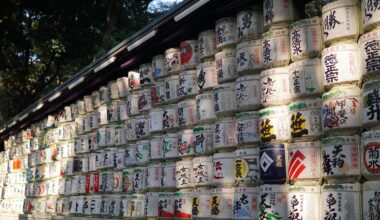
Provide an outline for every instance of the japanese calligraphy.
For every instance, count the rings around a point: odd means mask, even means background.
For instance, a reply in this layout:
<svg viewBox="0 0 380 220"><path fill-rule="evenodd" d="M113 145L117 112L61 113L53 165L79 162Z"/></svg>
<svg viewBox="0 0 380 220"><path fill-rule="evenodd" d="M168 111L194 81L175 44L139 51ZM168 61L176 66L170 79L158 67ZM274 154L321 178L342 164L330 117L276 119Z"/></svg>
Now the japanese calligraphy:
<svg viewBox="0 0 380 220"><path fill-rule="evenodd" d="M235 200L234 209L234 213L235 215L239 215L239 213L244 206L248 205L249 201L248 203L248 197L247 195L243 193L238 200Z"/></svg>
<svg viewBox="0 0 380 220"><path fill-rule="evenodd" d="M180 185L185 185L190 183L191 181L191 172L190 168L187 168L183 166L179 169L180 170L176 172L178 175L177 181L178 181Z"/></svg>
<svg viewBox="0 0 380 220"><path fill-rule="evenodd" d="M337 202L337 201L334 197L332 193L330 193L327 198L326 200L327 210L325 210L324 217L325 220L337 220L337 212L335 208L334 207Z"/></svg>
<svg viewBox="0 0 380 220"><path fill-rule="evenodd" d="M241 18L241 20L242 26L239 26L238 29L238 36L239 38L243 36L244 34L243 35L243 30L248 29L249 29L252 23L251 18L252 20L252 13L249 12L249 13L244 14Z"/></svg>
<svg viewBox="0 0 380 220"><path fill-rule="evenodd" d="M209 181L208 179L208 175L207 166L206 164L199 163L194 169L194 178L197 184L198 183L203 183Z"/></svg>
<svg viewBox="0 0 380 220"><path fill-rule="evenodd" d="M138 109L141 110L145 108L146 107L148 103L147 98L145 95L146 94L141 94L138 98Z"/></svg>
<svg viewBox="0 0 380 220"><path fill-rule="evenodd" d="M297 94L301 93L301 88L299 78L300 80L299 72L300 71L296 70L291 74L293 75L292 80L293 78L293 89L295 94Z"/></svg>
<svg viewBox="0 0 380 220"><path fill-rule="evenodd" d="M377 89L375 89L372 91L373 92L368 94L367 102L368 108L369 111L366 114L369 120L375 120L380 121L380 101L379 90Z"/></svg>
<svg viewBox="0 0 380 220"><path fill-rule="evenodd" d="M239 84L236 88L236 94L237 102L240 103L244 101L248 96L246 93L247 88L248 87L243 84L244 83L239 83Z"/></svg>
<svg viewBox="0 0 380 220"><path fill-rule="evenodd" d="M296 195L293 195L290 200L290 205L289 220L302 220L302 215L301 217L297 206L301 205L300 204L300 202L298 200Z"/></svg>
<svg viewBox="0 0 380 220"><path fill-rule="evenodd" d="M248 61L246 57L246 53L243 51L244 52L240 52L238 57L237 58L237 65L241 66L242 67L246 65L244 64Z"/></svg>
<svg viewBox="0 0 380 220"><path fill-rule="evenodd" d="M366 164L365 164L368 169L368 170L372 170L374 171L379 170L380 166L380 160L379 162L380 152L379 153L380 149L376 146L373 145L368 148L366 148L365 153L365 160Z"/></svg>
<svg viewBox="0 0 380 220"><path fill-rule="evenodd" d="M263 142L266 142L277 139L276 138L276 134L273 134L274 130L274 126L271 123L270 119L266 119L261 122L260 129L261 138Z"/></svg>
<svg viewBox="0 0 380 220"><path fill-rule="evenodd" d="M380 70L380 56L379 52L380 48L380 40L374 40L367 42L365 45L365 50L367 57L366 55L365 63L365 67L367 72L372 72Z"/></svg>
<svg viewBox="0 0 380 220"><path fill-rule="evenodd" d="M184 114L184 108L180 108L182 107L178 108L178 112L179 124L181 126L186 125L187 121Z"/></svg>
<svg viewBox="0 0 380 220"><path fill-rule="evenodd" d="M303 115L299 112L295 113L293 113L291 117L291 123L290 125L291 129L291 133L292 137L301 137L302 135L306 135L308 134L308 130L304 127L306 127L306 121Z"/></svg>
<svg viewBox="0 0 380 220"><path fill-rule="evenodd" d="M374 194L374 196L368 200L368 214L366 219L373 220L375 220L380 219L380 193L379 191L375 191Z"/></svg>
<svg viewBox="0 0 380 220"><path fill-rule="evenodd" d="M206 73L204 69L205 68L202 68L199 73L197 81L197 84L200 89L203 89L204 84L205 86L206 79L205 77Z"/></svg>
<svg viewBox="0 0 380 220"><path fill-rule="evenodd" d="M328 37L329 33L327 32L335 28L337 24L341 24L341 22L336 19L336 12L335 10L331 10L329 15L326 16L324 20L324 24L323 29L325 37Z"/></svg>
<svg viewBox="0 0 380 220"><path fill-rule="evenodd" d="M277 220L282 219L282 218L278 212L269 210L267 209L271 209L273 205L274 206L276 205L275 202L275 194L273 193L265 193L261 195L260 200L259 209L260 213L259 218L261 220ZM268 202L267 200L268 197Z"/></svg>
<svg viewBox="0 0 380 220"><path fill-rule="evenodd" d="M216 31L216 38L217 44L223 44L226 40L226 36L225 38L226 32L226 24L221 24L223 25L218 25Z"/></svg>
<svg viewBox="0 0 380 220"><path fill-rule="evenodd" d="M214 179L222 179L224 178L223 169L223 163L220 161L214 161Z"/></svg>
<svg viewBox="0 0 380 220"><path fill-rule="evenodd" d="M265 9L264 14L265 21L266 23L268 22L272 22L274 17L275 17L275 15L273 11L273 6L274 8L273 1L274 0L265 0L264 5L264 11Z"/></svg>
<svg viewBox="0 0 380 220"><path fill-rule="evenodd" d="M333 169L340 168L342 168L345 162L346 155L342 153L342 145L336 145L332 151L332 155L331 156L326 152L324 152L323 159L322 168L323 166L323 173L325 173L328 175L333 175L334 173Z"/></svg>
<svg viewBox="0 0 380 220"><path fill-rule="evenodd" d="M195 196L194 198L193 196L192 205L192 215L196 215L195 216L199 214L199 198Z"/></svg>
<svg viewBox="0 0 380 220"><path fill-rule="evenodd" d="M303 51L301 48L301 36L299 32L301 30L295 30L290 34L292 35L291 39L292 43L293 53L295 55L297 55Z"/></svg>
<svg viewBox="0 0 380 220"><path fill-rule="evenodd" d="M184 76L180 76L179 79L179 84L178 95L180 96L184 96L188 94L185 90L186 86L185 83L186 85L186 78Z"/></svg>
<svg viewBox="0 0 380 220"><path fill-rule="evenodd" d="M267 97L272 95L275 91L276 93L276 89L273 88L276 81L269 77L267 77L267 81L266 82L262 82L262 89L261 87L262 95L262 102L265 103L267 102Z"/></svg>
<svg viewBox="0 0 380 220"><path fill-rule="evenodd" d="M195 139L194 144L195 148L194 149L195 153L200 153L204 152L205 148L204 150L204 145L205 137L203 133L195 135Z"/></svg>
<svg viewBox="0 0 380 220"><path fill-rule="evenodd" d="M272 61L271 56L271 46L269 42L271 41L267 39L266 38L263 42L263 55L264 63L270 63L268 62Z"/></svg>
<svg viewBox="0 0 380 220"><path fill-rule="evenodd" d="M211 203L211 215L219 215L221 211L219 205L220 207L220 200L219 196L212 196Z"/></svg>
<svg viewBox="0 0 380 220"><path fill-rule="evenodd" d="M215 124L215 128L214 133L215 134L214 137L214 143L220 143L221 141L221 131L220 124Z"/></svg>
<svg viewBox="0 0 380 220"><path fill-rule="evenodd" d="M327 83L332 83L338 81L338 68L335 66L338 64L337 55L335 54L330 54L324 58L324 62L326 70L325 71L325 78Z"/></svg>
<svg viewBox="0 0 380 220"><path fill-rule="evenodd" d="M364 2L364 13L365 15L368 19L369 20L371 19L373 15L372 13L374 13L378 10L380 10L380 4L378 0L366 0L362 1Z"/></svg>

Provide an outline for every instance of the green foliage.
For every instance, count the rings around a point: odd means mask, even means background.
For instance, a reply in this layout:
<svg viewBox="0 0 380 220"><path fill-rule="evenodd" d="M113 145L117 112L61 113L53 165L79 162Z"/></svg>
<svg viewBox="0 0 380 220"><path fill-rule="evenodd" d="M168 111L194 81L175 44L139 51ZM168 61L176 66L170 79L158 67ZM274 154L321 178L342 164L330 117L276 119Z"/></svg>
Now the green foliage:
<svg viewBox="0 0 380 220"><path fill-rule="evenodd" d="M158 7L157 11L148 11L148 6L154 0L30 0L26 1L16 0L3 0L0 7L0 122L4 121L20 112L48 92L66 80L74 73L144 26L163 11L169 9L164 7L159 8L159 4L154 5Z"/></svg>

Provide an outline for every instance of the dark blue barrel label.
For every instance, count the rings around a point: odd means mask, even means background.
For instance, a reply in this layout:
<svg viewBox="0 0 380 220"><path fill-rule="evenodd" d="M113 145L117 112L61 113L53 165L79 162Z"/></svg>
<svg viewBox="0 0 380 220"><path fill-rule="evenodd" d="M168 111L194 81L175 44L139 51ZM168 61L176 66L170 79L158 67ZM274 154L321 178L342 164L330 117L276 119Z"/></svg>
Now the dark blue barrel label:
<svg viewBox="0 0 380 220"><path fill-rule="evenodd" d="M266 183L285 183L286 179L286 165L285 148L285 144L265 144L260 147L260 171L261 179Z"/></svg>

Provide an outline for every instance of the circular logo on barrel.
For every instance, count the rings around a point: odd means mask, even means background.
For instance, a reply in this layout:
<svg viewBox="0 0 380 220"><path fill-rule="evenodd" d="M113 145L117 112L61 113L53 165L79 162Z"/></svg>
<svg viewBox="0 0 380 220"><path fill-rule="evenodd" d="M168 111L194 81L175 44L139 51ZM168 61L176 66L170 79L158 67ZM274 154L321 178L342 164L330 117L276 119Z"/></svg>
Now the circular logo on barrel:
<svg viewBox="0 0 380 220"><path fill-rule="evenodd" d="M234 165L234 172L235 180L240 181L246 178L248 174L249 169L247 161L243 159L236 159Z"/></svg>
<svg viewBox="0 0 380 220"><path fill-rule="evenodd" d="M367 143L364 148L364 165L368 172L374 173L376 172L380 172L380 143L376 142L369 142L371 143Z"/></svg>
<svg viewBox="0 0 380 220"><path fill-rule="evenodd" d="M181 53L181 64L185 64L188 63L191 59L193 54L193 50L192 46L189 42L185 41L184 41L180 43Z"/></svg>

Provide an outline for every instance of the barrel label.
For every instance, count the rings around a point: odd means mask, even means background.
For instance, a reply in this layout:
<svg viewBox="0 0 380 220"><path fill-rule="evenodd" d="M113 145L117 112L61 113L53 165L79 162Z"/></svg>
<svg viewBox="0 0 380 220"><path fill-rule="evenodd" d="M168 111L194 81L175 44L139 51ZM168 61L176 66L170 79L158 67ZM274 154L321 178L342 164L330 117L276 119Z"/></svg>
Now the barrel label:
<svg viewBox="0 0 380 220"><path fill-rule="evenodd" d="M366 170L371 173L378 173L380 170L380 143L376 142L370 142L364 145L364 165Z"/></svg>

